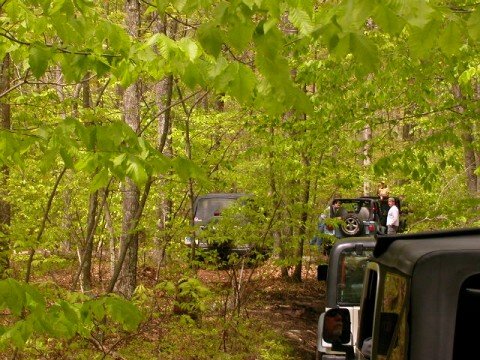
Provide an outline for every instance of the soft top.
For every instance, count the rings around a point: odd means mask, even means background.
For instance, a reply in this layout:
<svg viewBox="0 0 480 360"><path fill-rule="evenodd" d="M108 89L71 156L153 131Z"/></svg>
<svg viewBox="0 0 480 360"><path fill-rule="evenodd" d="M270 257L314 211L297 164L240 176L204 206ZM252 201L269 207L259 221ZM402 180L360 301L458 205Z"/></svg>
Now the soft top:
<svg viewBox="0 0 480 360"><path fill-rule="evenodd" d="M480 229L460 229L445 231L379 237L375 248L373 261L392 270L401 272L410 277L410 320L411 330L409 338L410 344L410 360L441 359L452 359L454 342L458 300L462 284L471 277L480 273Z"/></svg>
<svg viewBox="0 0 480 360"><path fill-rule="evenodd" d="M235 199L237 198L249 196L248 194L242 193L208 193L210 194L201 195L197 197L197 200L201 199L218 198L222 198Z"/></svg>
<svg viewBox="0 0 480 360"><path fill-rule="evenodd" d="M455 250L467 252L473 250L480 250L480 228L474 228L470 229L457 229L444 231L426 232L409 234L389 235L378 235L376 244L373 255L376 261L389 267L394 268L406 274L411 275L414 267L420 258L428 254L440 251L450 251Z"/></svg>

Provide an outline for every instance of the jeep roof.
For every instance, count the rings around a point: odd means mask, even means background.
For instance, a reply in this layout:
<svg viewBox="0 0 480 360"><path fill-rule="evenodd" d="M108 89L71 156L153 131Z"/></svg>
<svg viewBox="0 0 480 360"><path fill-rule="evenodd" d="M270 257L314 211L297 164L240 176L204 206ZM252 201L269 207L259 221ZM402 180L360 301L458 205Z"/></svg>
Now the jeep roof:
<svg viewBox="0 0 480 360"><path fill-rule="evenodd" d="M461 296L465 291L470 292L478 300L480 289L477 283L464 290L467 280L478 278L480 274L480 229L461 229L456 230L389 236L378 236L373 258L369 267L373 267L376 262L383 271L404 274L409 280L409 287L408 294L410 311L408 315L409 323L409 351L408 359L412 360L435 359L452 359L460 311L459 301ZM475 313L469 313L471 325L478 330L478 319L479 313L477 309ZM468 342L467 350L457 348L457 352L466 351L471 351L475 344ZM461 330L471 338L478 333L469 330Z"/></svg>

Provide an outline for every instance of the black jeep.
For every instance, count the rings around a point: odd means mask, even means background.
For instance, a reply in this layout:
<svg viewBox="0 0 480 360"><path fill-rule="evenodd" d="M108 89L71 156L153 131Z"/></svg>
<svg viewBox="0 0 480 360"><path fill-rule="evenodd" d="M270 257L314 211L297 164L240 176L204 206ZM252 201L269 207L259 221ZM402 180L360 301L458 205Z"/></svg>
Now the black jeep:
<svg viewBox="0 0 480 360"><path fill-rule="evenodd" d="M228 262L230 255L234 253L241 257L255 257L259 254L266 255L266 247L259 246L260 240L254 237L254 231L250 229L253 227L255 222L261 222L262 213L258 211L253 196L242 193L211 193L200 196L196 199L193 210L194 216L194 237L185 237L185 245L192 246L195 241L195 246L202 252L211 251L215 251L218 258L224 262Z"/></svg>
<svg viewBox="0 0 480 360"><path fill-rule="evenodd" d="M478 326L480 319L480 229L476 228L378 237L373 254L366 266L360 303L361 308L357 325L356 337L349 336L351 319L348 309L338 308L329 310L324 316L341 314L342 333L347 335L336 341L331 340L331 350L337 353L335 359L380 360L423 360L427 359L446 360L478 359ZM325 321L318 326L325 332L327 329Z"/></svg>
<svg viewBox="0 0 480 360"><path fill-rule="evenodd" d="M333 199L332 203L338 200L341 202L341 217L343 221L339 228L342 234L347 237L365 235L386 234L386 226L387 216L389 208L387 199L380 199L380 197L366 196L355 198L337 198ZM406 223L402 216L401 200L397 197L394 197L395 201L400 213L400 224L397 231L401 233L405 231Z"/></svg>

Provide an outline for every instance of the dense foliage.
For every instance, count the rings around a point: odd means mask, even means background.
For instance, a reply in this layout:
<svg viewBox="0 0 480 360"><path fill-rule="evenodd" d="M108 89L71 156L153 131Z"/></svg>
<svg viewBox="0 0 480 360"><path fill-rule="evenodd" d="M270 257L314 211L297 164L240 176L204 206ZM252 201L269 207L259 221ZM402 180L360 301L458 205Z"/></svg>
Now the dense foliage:
<svg viewBox="0 0 480 360"><path fill-rule="evenodd" d="M183 298L184 326L201 338L224 338L224 353L236 351L225 344L226 333L236 327L238 336L247 338L249 322L241 317L248 293L242 257L232 258L227 271L232 287L218 292L223 306L204 307L210 292L197 280L195 251L185 247L182 240L193 232L192 206L197 195L212 192L242 192L254 195L257 213L251 223L236 232L243 240L273 247L272 258L284 276L301 280L304 255L316 251L307 245L316 228L316 218L333 196L375 194L378 181L385 180L393 193L404 198L410 231L479 225L478 207L480 152L478 137L480 7L476 1L376 0L317 1L313 0L177 0L173 1L5 0L0 6L0 166L0 268L4 281L0 283L0 304L6 315L1 324L0 343L15 355L36 356L32 349L53 348L48 339L62 339L61 351L88 340L98 352L115 357L111 343L141 325L164 316L169 306ZM223 313L221 325L196 326L199 312ZM136 280L140 268L154 271L155 286L147 289ZM53 287L45 278L68 271L67 282ZM163 298L168 305L150 304L152 297ZM161 349L174 358L179 349ZM209 359L214 350L209 349L203 356ZM215 236L233 236L227 232Z"/></svg>

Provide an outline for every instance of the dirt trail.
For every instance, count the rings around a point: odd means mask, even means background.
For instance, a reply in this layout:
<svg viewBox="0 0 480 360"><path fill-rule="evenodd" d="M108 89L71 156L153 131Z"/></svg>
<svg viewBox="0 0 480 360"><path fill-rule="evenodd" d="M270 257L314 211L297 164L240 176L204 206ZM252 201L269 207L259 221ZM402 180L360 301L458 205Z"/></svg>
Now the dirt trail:
<svg viewBox="0 0 480 360"><path fill-rule="evenodd" d="M293 283L277 280L260 291L257 296L262 298L261 302L254 302L250 312L264 321L269 323L272 329L278 329L296 350L296 360L305 359L306 360L315 359L316 334L318 319L325 306L325 292L323 283L319 283L316 279L307 279L300 283ZM262 308L260 308L261 303L267 304Z"/></svg>
<svg viewBox="0 0 480 360"><path fill-rule="evenodd" d="M316 280L316 272L313 267L302 275L303 279L301 283L289 281L281 278L278 269L268 266L256 270L250 285L252 290L246 305L247 315L256 318L272 329L280 333L282 337L288 341L295 350L295 360L306 360L315 359L316 334L319 315L325 310L325 284ZM199 271L200 278L207 282L223 282L228 283L228 276L223 272Z"/></svg>

